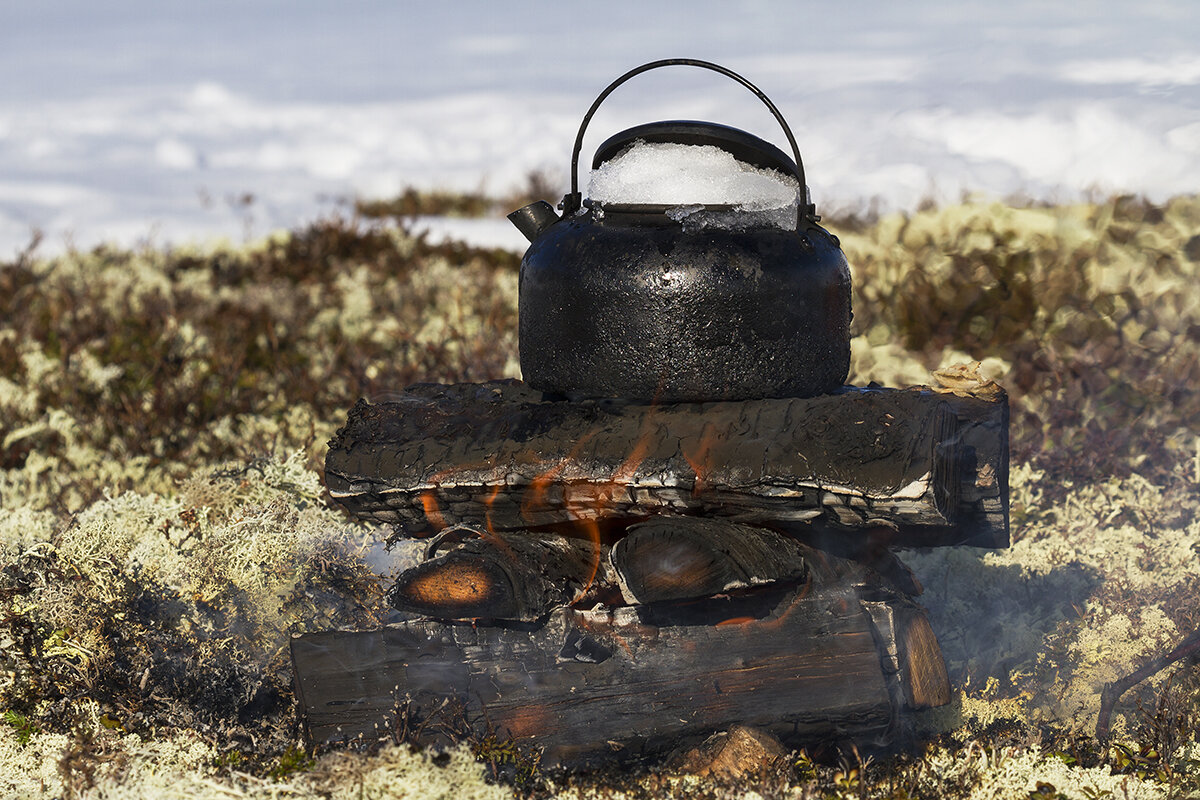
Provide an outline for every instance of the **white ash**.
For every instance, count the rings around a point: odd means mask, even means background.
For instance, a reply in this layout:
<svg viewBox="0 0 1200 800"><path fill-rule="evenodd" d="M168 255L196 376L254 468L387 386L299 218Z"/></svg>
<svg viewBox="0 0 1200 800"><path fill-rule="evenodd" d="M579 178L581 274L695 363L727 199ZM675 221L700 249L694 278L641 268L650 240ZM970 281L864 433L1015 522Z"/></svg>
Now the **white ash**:
<svg viewBox="0 0 1200 800"><path fill-rule="evenodd" d="M589 197L591 201L602 206L627 205L656 205L668 207L668 216L690 228L717 227L739 229L768 226L790 229L795 226L798 189L796 178L771 169L758 168L737 160L733 155L715 146L666 143L649 143L640 140L590 173ZM719 211L708 206L721 206Z"/></svg>

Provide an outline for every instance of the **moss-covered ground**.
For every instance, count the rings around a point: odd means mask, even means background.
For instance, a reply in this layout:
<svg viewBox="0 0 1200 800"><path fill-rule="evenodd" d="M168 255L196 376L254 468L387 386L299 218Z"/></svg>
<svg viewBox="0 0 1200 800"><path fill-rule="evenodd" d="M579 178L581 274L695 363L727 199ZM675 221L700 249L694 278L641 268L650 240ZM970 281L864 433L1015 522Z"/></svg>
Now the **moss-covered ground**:
<svg viewBox="0 0 1200 800"><path fill-rule="evenodd" d="M1013 547L1000 552L954 549L902 555L916 569L958 693L953 705L909 721L913 742L898 754L796 753L768 775L736 783L678 778L659 772L542 776L502 741L474 742L441 756L393 746L372 752L306 752L291 692L286 642L293 631L376 624L385 614L378 533L332 508L320 482L324 445L357 397L382 398L414 381L479 380L517 375L516 258L510 253L431 243L409 232L401 215L437 209L473 213L496 205L486 199L412 196L245 246L17 255L0 266L0 797L501 797L519 793L593 796L996 798L1200 797L1200 665L1186 660L1130 691L1117 706L1110 745L1093 739L1101 688L1200 628L1200 199L1184 196L1159 207L1130 197L1090 205L1038 208L969 204L871 221L834 220L855 276L853 383L924 384L939 366L975 360L1012 395ZM507 775L508 782L490 784L478 756Z"/></svg>

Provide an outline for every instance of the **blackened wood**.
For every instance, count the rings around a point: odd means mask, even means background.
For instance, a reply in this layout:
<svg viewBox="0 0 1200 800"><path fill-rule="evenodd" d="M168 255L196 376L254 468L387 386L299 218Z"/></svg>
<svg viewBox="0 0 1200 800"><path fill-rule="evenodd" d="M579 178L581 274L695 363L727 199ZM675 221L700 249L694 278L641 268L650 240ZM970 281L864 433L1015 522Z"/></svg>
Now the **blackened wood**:
<svg viewBox="0 0 1200 800"><path fill-rule="evenodd" d="M791 526L789 533L810 548L859 563L877 574L879 582L891 589L913 597L921 595L924 589L914 573L902 562L893 549L900 536L897 527L880 525L864 530L860 536L848 537L845 531L817 523L803 526Z"/></svg>
<svg viewBox="0 0 1200 800"><path fill-rule="evenodd" d="M609 583L607 549L598 541L590 542L537 532L499 533L463 526L446 529L431 541L422 563L400 575L388 596L395 608L438 618L457 619L465 618L531 621L581 598L597 581Z"/></svg>
<svg viewBox="0 0 1200 800"><path fill-rule="evenodd" d="M560 525L570 534L576 521L635 520L660 513L720 516L751 524L777 525L821 519L841 530L871 529L883 521L898 530L897 544L1006 546L1008 542L1008 408L1004 392L978 397L924 389L853 388L816 398L652 406L625 402L549 400L517 381L413 387L392 403L356 405L330 445L325 476L331 495L355 516L396 524L405 536L428 536L451 524L466 523L504 531Z"/></svg>
<svg viewBox="0 0 1200 800"><path fill-rule="evenodd" d="M955 448L962 479L952 485L958 494L954 503L959 513L948 530L922 529L902 524L895 542L896 546L927 547L951 543L1000 549L1009 545L1009 411L1007 394L995 384L990 382L973 392L954 389L927 390L951 402L956 419Z"/></svg>
<svg viewBox="0 0 1200 800"><path fill-rule="evenodd" d="M898 703L907 709L918 710L944 705L951 700L951 687L943 656L924 609L912 603L896 603L889 600L863 602L864 607L874 620L890 688Z"/></svg>
<svg viewBox="0 0 1200 800"><path fill-rule="evenodd" d="M806 569L805 546L777 532L713 518L659 516L630 527L626 535L613 545L609 557L613 572L625 601L632 603L648 603L710 596L723 592L758 586L782 580L803 578Z"/></svg>
<svg viewBox="0 0 1200 800"><path fill-rule="evenodd" d="M360 739L374 741L391 737L397 719L433 717L438 709L461 708L460 722L480 737L491 731L524 746L544 749L543 763L574 766L667 750L688 739L743 723L768 729L788 743L847 738L885 743L904 704L907 665L894 638L895 624L876 625L879 607L920 614L902 597L869 600L876 613L869 613L861 599L866 589L846 579L822 585L835 571L817 562L806 584L691 604L642 606L584 612L560 608L536 628L454 624L419 619L374 631L303 634L290 642L298 696L310 739L317 744ZM445 743L442 727L417 725L408 734L420 744Z"/></svg>

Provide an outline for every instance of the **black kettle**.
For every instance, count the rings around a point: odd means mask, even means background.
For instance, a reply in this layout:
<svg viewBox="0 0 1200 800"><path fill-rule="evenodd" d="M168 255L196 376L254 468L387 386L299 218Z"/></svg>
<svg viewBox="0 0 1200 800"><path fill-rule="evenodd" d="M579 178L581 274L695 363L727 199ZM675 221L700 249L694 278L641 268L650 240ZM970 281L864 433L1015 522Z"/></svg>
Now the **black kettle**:
<svg viewBox="0 0 1200 800"><path fill-rule="evenodd" d="M540 200L508 215L531 242L519 269L519 351L524 381L542 392L570 397L613 397L648 402L711 401L810 396L835 390L845 382L849 366L850 272L837 237L822 228L808 196L800 153L792 133L775 105L747 79L717 64L691 59L670 59L643 64L617 79L597 97L581 123L573 149L571 192L563 197L561 218L549 203ZM799 187L794 228L753 221L746 225L691 226L665 206L599 204L583 200L578 183L578 161L586 126L603 100L622 83L648 70L674 65L702 67L726 75L756 93L783 127L794 157L746 131L706 122L676 121L649 123L616 134L601 145L593 161L593 170L639 141L716 146L744 163L794 176ZM707 206L706 211L737 214L736 209Z"/></svg>

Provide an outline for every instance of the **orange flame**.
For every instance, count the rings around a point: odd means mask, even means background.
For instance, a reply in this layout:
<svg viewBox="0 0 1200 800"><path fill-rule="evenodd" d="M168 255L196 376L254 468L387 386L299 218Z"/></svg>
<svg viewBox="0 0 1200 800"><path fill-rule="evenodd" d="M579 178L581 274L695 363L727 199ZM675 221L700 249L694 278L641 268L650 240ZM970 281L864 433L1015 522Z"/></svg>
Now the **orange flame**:
<svg viewBox="0 0 1200 800"><path fill-rule="evenodd" d="M497 482L488 496L484 501L485 510L485 519L484 524L485 532L481 532L482 536L506 556L510 561L515 562L517 558L516 554L511 547L495 530L492 519L492 512L493 506L503 487L503 483Z"/></svg>
<svg viewBox="0 0 1200 800"><path fill-rule="evenodd" d="M423 492L420 497L421 503L428 523L436 532L449 527L449 523L440 509L438 494L443 481L459 472L481 470L486 468L487 464L471 464L437 472L429 478L431 487ZM510 559L515 557L510 547L495 531L491 518L492 507L503 487L502 483L497 483L484 503L486 510L484 524L485 531L476 531L480 536L507 554Z"/></svg>
<svg viewBox="0 0 1200 800"><path fill-rule="evenodd" d="M593 430L588 432L575 443L567 454L555 464L535 477L531 482L522 500L521 513L524 519L532 525L536 525L536 515L550 505L547 497L550 487L558 483L562 493L562 501L568 512L586 533L593 546L592 561L588 578L572 600L572 604L581 600L591 588L598 573L602 554L602 543L599 525L596 520L576 516L572 510L571 483L564 481L559 483L559 478L568 465L575 461L584 447L593 439L597 432Z"/></svg>
<svg viewBox="0 0 1200 800"><path fill-rule="evenodd" d="M602 555L602 538L599 520L605 516L605 512L614 505L617 493L624 490L650 452L652 427L657 403L653 403L642 417L639 435L626 459L617 467L607 485L589 488L587 500L591 517L585 517L576 510L579 506L576 498L571 497L574 488L569 484L564 486L564 500L574 520L586 531L594 547L590 575L572 603L582 600L593 584L598 573Z"/></svg>
<svg viewBox="0 0 1200 800"><path fill-rule="evenodd" d="M811 569L806 576L804 585L798 593L793 597L791 602L785 610L775 619L762 623L765 629L770 630L782 627L785 621L789 618L792 613L811 592L813 585L813 577Z"/></svg>
<svg viewBox="0 0 1200 800"><path fill-rule="evenodd" d="M497 482L489 496L485 499L484 504L486 509L485 514L485 530L495 538L496 535L492 519L492 512L493 506L503 486L503 483Z"/></svg>
<svg viewBox="0 0 1200 800"><path fill-rule="evenodd" d="M619 481L626 482L632 479L637 470L648 455L651 442L650 434L652 430L651 425L655 417L656 407L652 405L642 419L641 431L629 455L615 471L613 477L614 483Z"/></svg>
<svg viewBox="0 0 1200 800"><path fill-rule="evenodd" d="M535 525L535 514L548 507L547 496L549 488L553 486L567 466L577 459L582 450L596 434L594 430L586 433L573 445L570 451L551 467L538 475L531 481L522 501L521 512L527 522ZM563 484L564 502L568 491L568 484Z"/></svg>
<svg viewBox="0 0 1200 800"><path fill-rule="evenodd" d="M494 526L492 518L492 513L494 505L505 484L498 482L484 501L485 511L484 528L490 541L496 544L506 547L504 541L497 533Z"/></svg>
<svg viewBox="0 0 1200 800"><path fill-rule="evenodd" d="M584 528L593 547L590 572L586 581L571 601L571 605L577 603L583 599L594 583L597 575L602 557L602 538L598 520L593 519L589 520L579 520L580 525Z"/></svg>
<svg viewBox="0 0 1200 800"><path fill-rule="evenodd" d="M526 455L542 469L529 483L519 500L519 514L524 523L533 529L545 525L544 514L548 509L563 513L574 526L574 535L588 540L592 546L591 562L586 580L571 602L577 603L584 599L594 585L600 571L603 548L602 520L613 515L614 510L633 500L629 487L637 473L651 453L657 421L657 402L651 402L640 420L640 430L627 456L614 470L609 481L572 480L568 470L600 431L594 428L579 438L566 454L552 461L535 451ZM694 474L693 497L705 491L713 469L714 450L721 438L716 426L706 421L696 437L689 437L690 445L681 445L681 455ZM429 524L438 529L446 527L447 521L439 506L442 481L463 470L486 469L491 464L460 467L434 475L430 480L432 487L421 494L420 499ZM482 501L484 508L483 535L514 557L510 547L497 532L494 512L498 502L506 502L510 496L503 482L496 482ZM725 622L732 624L741 621L736 618Z"/></svg>
<svg viewBox="0 0 1200 800"><path fill-rule="evenodd" d="M529 524L536 525L538 512L550 506L548 497L549 489L553 486L561 490L561 503L568 517L592 544L592 558L588 577L571 602L576 603L582 600L592 588L599 573L603 550L603 539L600 522L616 504L618 495L632 479L650 451L654 409L653 404L642 418L640 432L629 454L616 469L608 482L600 485L560 479L566 467L578 458L580 453L599 431L593 430L582 436L562 459L533 479L522 501L522 515Z"/></svg>
<svg viewBox="0 0 1200 800"><path fill-rule="evenodd" d="M681 447L681 455L692 470L695 476L693 487L693 496L699 495L707 486L707 479L712 467L711 451L717 438L717 431L711 423L706 422L703 428L696 448L691 453Z"/></svg>
<svg viewBox="0 0 1200 800"><path fill-rule="evenodd" d="M421 493L421 501L426 518L432 527L439 530L447 527L445 520L440 511L437 499L437 487L435 486Z"/></svg>

